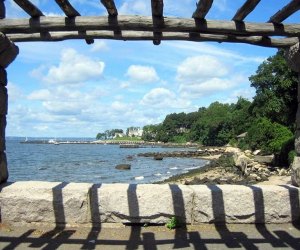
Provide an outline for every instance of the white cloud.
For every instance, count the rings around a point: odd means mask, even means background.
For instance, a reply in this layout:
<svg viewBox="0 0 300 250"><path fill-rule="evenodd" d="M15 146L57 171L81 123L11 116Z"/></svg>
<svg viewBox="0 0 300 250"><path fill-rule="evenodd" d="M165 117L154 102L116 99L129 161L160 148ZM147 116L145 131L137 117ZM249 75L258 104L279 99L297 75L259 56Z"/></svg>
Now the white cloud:
<svg viewBox="0 0 300 250"><path fill-rule="evenodd" d="M42 89L34 91L33 92L29 94L27 98L30 100L46 100L51 99L51 95L52 96L49 90L47 89Z"/></svg>
<svg viewBox="0 0 300 250"><path fill-rule="evenodd" d="M179 89L180 95L185 98L189 98L193 99L201 97L206 96L206 97L212 95L229 90L230 90L239 85L248 82L247 78L242 76L234 75L233 77L227 78L214 78L214 77L204 81L200 82L196 82L192 84L180 84Z"/></svg>
<svg viewBox="0 0 300 250"><path fill-rule="evenodd" d="M15 102L23 98L23 93L21 89L22 88L20 88L15 84L11 82L8 82L7 87L9 99L8 98L9 102Z"/></svg>
<svg viewBox="0 0 300 250"><path fill-rule="evenodd" d="M198 43L184 42L180 41L178 42L165 42L166 45L176 49L179 53L183 53L185 54L189 53L194 55L195 53L200 54L200 53L206 55L217 56L218 58L222 58L222 60L228 59L233 63L241 64L242 63L249 63L249 62L258 64L263 62L265 59L265 57L253 56L244 56L237 53L235 51L229 50L224 49L217 46L205 43Z"/></svg>
<svg viewBox="0 0 300 250"><path fill-rule="evenodd" d="M141 83L150 83L154 82L159 81L159 78L157 74L155 69L153 67L137 65L131 65L128 69L126 75L127 76L129 77L131 81Z"/></svg>
<svg viewBox="0 0 300 250"><path fill-rule="evenodd" d="M72 49L65 49L61 55L60 62L58 66L51 66L47 74L43 79L46 83L63 84L78 84L91 79L98 78L102 75L105 66L104 62L94 60L86 56L79 54L76 50Z"/></svg>
<svg viewBox="0 0 300 250"><path fill-rule="evenodd" d="M228 70L225 65L224 65L218 60L214 57L206 55L201 56L189 57L186 59L178 66L176 79L181 82L187 82L194 81L198 82L204 79L207 79L213 77L221 77L227 74L228 74Z"/></svg>
<svg viewBox="0 0 300 250"><path fill-rule="evenodd" d="M109 48L106 42L102 40L96 40L92 46L90 50L92 52L107 51L109 50Z"/></svg>
<svg viewBox="0 0 300 250"><path fill-rule="evenodd" d="M147 106L157 108L174 108L183 109L188 108L191 103L189 101L182 99L178 98L175 93L165 88L156 88L145 94L140 103L145 106Z"/></svg>
<svg viewBox="0 0 300 250"><path fill-rule="evenodd" d="M149 2L149 1L138 0L132 1L134 0L130 0L125 2L124 2L118 10L119 13L122 14L135 14L146 15L150 15L151 13L151 8Z"/></svg>

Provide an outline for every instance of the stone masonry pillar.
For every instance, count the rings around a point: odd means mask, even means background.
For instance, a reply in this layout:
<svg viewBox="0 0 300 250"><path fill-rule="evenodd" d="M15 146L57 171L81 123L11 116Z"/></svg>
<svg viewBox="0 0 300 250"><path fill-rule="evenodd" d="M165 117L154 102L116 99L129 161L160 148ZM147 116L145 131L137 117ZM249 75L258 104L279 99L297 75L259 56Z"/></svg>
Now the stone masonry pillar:
<svg viewBox="0 0 300 250"><path fill-rule="evenodd" d="M5 139L6 117L8 109L8 100L7 87L6 89L7 83L7 73L5 69L16 57L19 51L17 46L12 43L4 34L0 33L0 183L7 181L8 177L7 160L5 152L6 148Z"/></svg>
<svg viewBox="0 0 300 250"><path fill-rule="evenodd" d="M295 143L295 150L297 155L294 159L292 166L292 177L291 175L293 185L298 186L300 186L300 47L299 43L297 43L289 48L285 53L288 64L291 68L293 71L298 72L298 88L297 92L298 97L297 99L298 103L298 107L296 115L296 122Z"/></svg>

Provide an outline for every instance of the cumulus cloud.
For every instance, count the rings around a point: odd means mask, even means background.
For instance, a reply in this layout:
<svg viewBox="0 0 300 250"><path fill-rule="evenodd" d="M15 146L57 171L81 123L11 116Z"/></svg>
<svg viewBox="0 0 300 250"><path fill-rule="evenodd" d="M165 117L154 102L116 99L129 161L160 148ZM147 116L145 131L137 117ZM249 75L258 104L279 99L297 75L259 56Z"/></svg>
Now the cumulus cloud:
<svg viewBox="0 0 300 250"><path fill-rule="evenodd" d="M64 49L61 55L60 62L58 66L51 66L49 69L47 75L43 79L45 82L54 84L76 84L81 83L85 81L93 79L98 78L102 75L105 66L104 62L94 60L86 56L79 54L76 50L72 49Z"/></svg>
<svg viewBox="0 0 300 250"><path fill-rule="evenodd" d="M145 94L140 103L145 106L154 107L159 108L157 107L172 108L176 108L180 109L187 108L190 104L190 102L183 99L178 98L175 93L165 88L156 88Z"/></svg>
<svg viewBox="0 0 300 250"><path fill-rule="evenodd" d="M131 65L128 69L126 75L127 76L129 77L131 81L141 83L150 83L155 82L159 80L159 78L157 74L155 69L153 67L147 66L135 65Z"/></svg>
<svg viewBox="0 0 300 250"><path fill-rule="evenodd" d="M225 79L217 78L212 78L207 80L200 83L190 84L181 84L179 87L179 91L182 97L187 98L199 98L197 97L212 95L220 92L221 91L225 91L233 88L237 86L238 84L243 83L243 78L236 77L236 78Z"/></svg>
<svg viewBox="0 0 300 250"><path fill-rule="evenodd" d="M92 46L90 50L92 52L106 51L110 49L109 48L106 42L102 40L96 40Z"/></svg>
<svg viewBox="0 0 300 250"><path fill-rule="evenodd" d="M247 77L241 74L233 74L225 64L215 56L207 55L200 56L195 56L186 58L177 68L176 79L179 85L178 91L181 97L187 99L196 99L200 97L214 95L218 93L234 89L234 88L240 84L246 83L248 82Z"/></svg>
<svg viewBox="0 0 300 250"><path fill-rule="evenodd" d="M197 82L213 77L221 77L229 73L227 67L214 57L206 55L201 56L189 57L186 59L178 66L176 79L181 82L191 82L195 81Z"/></svg>

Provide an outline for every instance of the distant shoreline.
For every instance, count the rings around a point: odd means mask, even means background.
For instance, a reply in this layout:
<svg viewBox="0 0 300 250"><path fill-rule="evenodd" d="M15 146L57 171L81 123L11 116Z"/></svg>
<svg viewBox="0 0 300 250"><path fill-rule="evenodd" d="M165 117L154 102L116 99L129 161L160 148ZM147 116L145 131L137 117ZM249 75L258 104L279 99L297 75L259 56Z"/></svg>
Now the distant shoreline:
<svg viewBox="0 0 300 250"><path fill-rule="evenodd" d="M86 144L115 145L124 145L129 144L127 145L154 146L164 147L185 148L195 148L200 147L200 145L196 143L187 143L183 144L177 143L172 143L152 142L140 141L132 140L134 141L120 140L91 140L92 141L84 140L65 140L63 141L50 139L52 140L44 139L38 139L34 140L28 140L20 141L20 143L25 144Z"/></svg>

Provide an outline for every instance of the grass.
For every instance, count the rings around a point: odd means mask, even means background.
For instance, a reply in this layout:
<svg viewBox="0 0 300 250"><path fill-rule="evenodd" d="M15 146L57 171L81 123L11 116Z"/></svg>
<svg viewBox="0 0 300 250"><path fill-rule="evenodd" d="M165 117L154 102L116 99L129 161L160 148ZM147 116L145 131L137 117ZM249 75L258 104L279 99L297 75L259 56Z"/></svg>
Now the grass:
<svg viewBox="0 0 300 250"><path fill-rule="evenodd" d="M142 139L138 137L133 137L126 136L122 137L118 137L111 140L113 141L143 141Z"/></svg>

